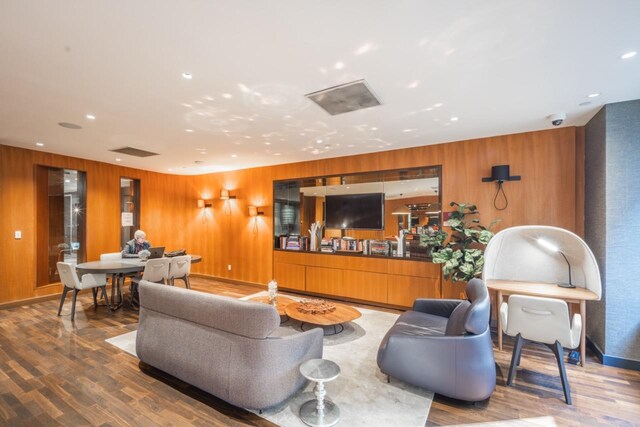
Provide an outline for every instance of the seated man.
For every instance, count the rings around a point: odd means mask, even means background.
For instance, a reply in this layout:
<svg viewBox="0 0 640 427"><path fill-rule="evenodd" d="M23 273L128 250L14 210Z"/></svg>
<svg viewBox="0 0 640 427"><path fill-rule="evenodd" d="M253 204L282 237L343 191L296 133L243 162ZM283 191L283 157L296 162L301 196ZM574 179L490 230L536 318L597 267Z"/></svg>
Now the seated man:
<svg viewBox="0 0 640 427"><path fill-rule="evenodd" d="M141 230L137 230L134 234L134 238L126 243L122 253L122 258L135 258L139 257L139 252L143 250L149 250L151 244L146 239L146 233Z"/></svg>

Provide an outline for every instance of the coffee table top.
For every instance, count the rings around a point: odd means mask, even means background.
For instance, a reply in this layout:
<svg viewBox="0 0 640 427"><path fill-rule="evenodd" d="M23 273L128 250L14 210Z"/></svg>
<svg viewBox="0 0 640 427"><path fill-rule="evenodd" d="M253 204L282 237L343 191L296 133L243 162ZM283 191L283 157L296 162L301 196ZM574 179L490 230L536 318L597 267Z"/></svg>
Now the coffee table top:
<svg viewBox="0 0 640 427"><path fill-rule="evenodd" d="M324 359L312 359L303 363L300 367L300 373L309 380L314 381L320 381L324 382L331 381L338 377L340 373L340 367L335 362Z"/></svg>
<svg viewBox="0 0 640 427"><path fill-rule="evenodd" d="M291 318L303 322L317 325L326 326L334 325L349 322L358 318L361 317L361 313L353 307L343 304L335 303L336 309L332 312L324 314L301 313L297 308L300 303L296 302L293 304L288 304L285 308L285 313Z"/></svg>
<svg viewBox="0 0 640 427"><path fill-rule="evenodd" d="M278 296L276 300L276 307L277 311L280 316L284 316L286 314L285 311L286 306L292 303L295 303L296 301L290 298L282 296ZM269 304L269 298L266 294L265 296L261 296L250 298L249 301L262 303Z"/></svg>

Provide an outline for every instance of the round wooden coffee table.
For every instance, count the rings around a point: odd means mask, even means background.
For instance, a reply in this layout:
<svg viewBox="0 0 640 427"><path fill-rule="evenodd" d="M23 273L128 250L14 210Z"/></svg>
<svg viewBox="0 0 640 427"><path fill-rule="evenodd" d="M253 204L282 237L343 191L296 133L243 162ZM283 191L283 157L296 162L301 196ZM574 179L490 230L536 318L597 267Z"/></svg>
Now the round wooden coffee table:
<svg viewBox="0 0 640 427"><path fill-rule="evenodd" d="M287 316L285 310L286 306L292 303L295 303L296 301L288 297L278 296L276 300L276 307L277 311L280 316ZM249 301L262 303L269 304L269 297L266 295L261 296L250 298Z"/></svg>
<svg viewBox="0 0 640 427"><path fill-rule="evenodd" d="M302 322L301 329L304 330L304 324L310 324L322 326L333 326L334 330L334 334L324 334L327 335L333 335L342 332L344 329L343 323L346 323L361 317L361 313L353 307L343 304L335 303L336 309L330 313L322 314L317 314L303 313L297 310L300 303L296 303L292 304L288 304L285 308L285 313L291 318ZM338 326L340 326L340 330L338 330Z"/></svg>

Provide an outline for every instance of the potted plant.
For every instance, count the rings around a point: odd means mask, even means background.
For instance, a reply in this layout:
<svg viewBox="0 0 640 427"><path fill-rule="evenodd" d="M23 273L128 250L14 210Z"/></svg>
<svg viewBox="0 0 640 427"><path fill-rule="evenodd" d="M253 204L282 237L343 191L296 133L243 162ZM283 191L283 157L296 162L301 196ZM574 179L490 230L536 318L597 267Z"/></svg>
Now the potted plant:
<svg viewBox="0 0 640 427"><path fill-rule="evenodd" d="M439 230L433 233L420 236L420 246L431 246L432 263L443 264L442 270L446 280L450 279L454 282L465 282L481 275L484 264L484 248L494 234L489 229L495 222L486 227L479 224L480 220L476 217L479 213L475 205L471 204L451 202L449 206L456 207L448 220L448 224L451 228L451 236L447 242L449 236L446 232Z"/></svg>

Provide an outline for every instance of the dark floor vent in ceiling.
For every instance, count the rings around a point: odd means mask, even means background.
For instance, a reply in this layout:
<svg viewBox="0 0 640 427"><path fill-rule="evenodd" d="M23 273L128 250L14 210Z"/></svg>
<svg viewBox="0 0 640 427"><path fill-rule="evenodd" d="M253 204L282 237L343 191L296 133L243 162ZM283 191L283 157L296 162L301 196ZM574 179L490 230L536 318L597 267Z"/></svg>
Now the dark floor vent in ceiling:
<svg viewBox="0 0 640 427"><path fill-rule="evenodd" d="M336 115L349 112L381 105L380 101L369 87L366 81L364 79L306 94L305 96L312 100L331 115Z"/></svg>
<svg viewBox="0 0 640 427"><path fill-rule="evenodd" d="M108 150L114 152L133 156L138 157L148 157L158 155L158 153L151 152L139 149L132 147L123 147L123 148Z"/></svg>

